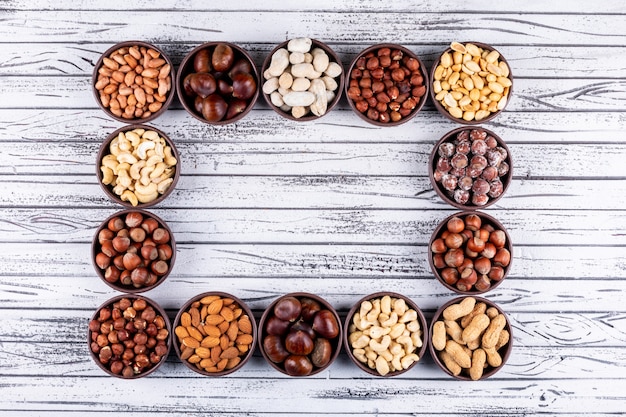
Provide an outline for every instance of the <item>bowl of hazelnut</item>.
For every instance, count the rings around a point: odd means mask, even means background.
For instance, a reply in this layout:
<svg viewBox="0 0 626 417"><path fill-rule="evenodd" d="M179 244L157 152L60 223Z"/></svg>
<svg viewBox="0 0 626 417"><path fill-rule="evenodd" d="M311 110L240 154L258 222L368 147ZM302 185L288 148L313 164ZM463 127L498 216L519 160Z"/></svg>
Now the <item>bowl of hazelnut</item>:
<svg viewBox="0 0 626 417"><path fill-rule="evenodd" d="M497 304L487 299L475 296L463 296L448 301L437 310L431 322L429 350L434 361L445 373L458 380L469 381L483 380L490 377L503 368L511 353L513 344L512 327L506 314Z"/></svg>
<svg viewBox="0 0 626 417"><path fill-rule="evenodd" d="M172 193L180 177L180 157L176 147L171 139L159 129L144 125L132 125L119 128L110 134L101 145L96 158L96 172L100 186L107 196L113 201L127 208L146 208L160 203Z"/></svg>
<svg viewBox="0 0 626 417"><path fill-rule="evenodd" d="M95 233L91 249L93 264L97 274L107 285L116 290L128 293L140 293L154 288L164 282L171 272L175 262L176 254L176 243L172 232L168 225L156 215L140 209L130 209L115 213L102 222Z"/></svg>
<svg viewBox="0 0 626 417"><path fill-rule="evenodd" d="M301 121L308 121L317 119L324 116L336 106L342 93L344 80L342 63L337 54L326 44L316 39L302 37L288 40L276 46L268 55L264 61L262 68L263 84L262 89L264 98L271 108L280 115L290 120Z"/></svg>
<svg viewBox="0 0 626 417"><path fill-rule="evenodd" d="M103 53L95 65L92 80L92 84L94 95L99 106L105 113L114 119L123 123L136 122L145 123L158 117L169 107L175 95L174 66L168 56L159 48L151 44L140 41L126 41L113 46Z"/></svg>
<svg viewBox="0 0 626 417"><path fill-rule="evenodd" d="M503 225L493 217L481 212L461 212L452 215L442 221L433 232L429 244L429 264L434 275L445 287L457 293L464 294L478 294L487 292L497 287L507 276L511 268L512 252L512 245L510 237Z"/></svg>
<svg viewBox="0 0 626 417"><path fill-rule="evenodd" d="M450 120L463 124L472 125L486 122L494 118L504 110L510 99L513 87L513 78L507 61L497 50L486 44L478 42L452 42L449 47L437 58L431 69L430 79L431 85L430 94L433 102L438 111Z"/></svg>
<svg viewBox="0 0 626 417"><path fill-rule="evenodd" d="M481 127L461 127L446 133L434 146L429 159L429 177L434 190L444 201L453 206L465 210L471 210L487 207L495 203L504 195L512 180L513 166L511 154L507 145L501 138L492 131Z"/></svg>
<svg viewBox="0 0 626 417"><path fill-rule="evenodd" d="M344 327L344 347L350 358L361 370L374 376L391 377L399 375L407 371L417 364L423 356L427 348L428 329L426 320L420 308L411 300L407 297L393 292L379 292L363 297L348 312Z"/></svg>
<svg viewBox="0 0 626 417"><path fill-rule="evenodd" d="M396 44L385 43L371 46L357 55L352 62L346 75L346 94L350 107L359 117L369 123L379 126L395 126L406 122L416 116L426 102L429 88L428 75L426 68L418 56L407 48Z"/></svg>
<svg viewBox="0 0 626 417"><path fill-rule="evenodd" d="M276 300L264 311L259 324L260 346L262 355L271 366L280 372L290 376L300 377L314 375L323 371L337 358L342 344L342 324L336 311L327 301L316 295L303 292L285 294Z"/></svg>
<svg viewBox="0 0 626 417"><path fill-rule="evenodd" d="M155 302L147 297L136 295L120 295L110 299L97 308L89 323L88 334L88 340L90 353L93 360L103 371L112 376L125 379L135 379L149 375L164 363L169 353L171 345L170 340L171 324L165 311Z"/></svg>
<svg viewBox="0 0 626 417"><path fill-rule="evenodd" d="M196 47L185 56L178 69L178 82L177 91L181 103L187 112L199 121L214 125L223 125L236 122L246 116L254 106L259 94L259 79L257 70L251 57L246 50L239 46L228 42L207 42Z"/></svg>
<svg viewBox="0 0 626 417"><path fill-rule="evenodd" d="M179 311L174 321L174 333L177 343L174 343L175 352L182 362L190 369L202 375L216 377L222 376L235 372L244 366L252 356L256 345L257 333L257 327L251 310L242 300L228 293L213 291L199 294L186 302Z"/></svg>

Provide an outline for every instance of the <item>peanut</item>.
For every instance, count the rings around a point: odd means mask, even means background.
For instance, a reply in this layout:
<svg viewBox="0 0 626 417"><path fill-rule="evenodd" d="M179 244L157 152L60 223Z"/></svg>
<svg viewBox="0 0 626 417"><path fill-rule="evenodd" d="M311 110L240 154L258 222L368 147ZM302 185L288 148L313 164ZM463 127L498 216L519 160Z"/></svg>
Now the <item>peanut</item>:
<svg viewBox="0 0 626 417"><path fill-rule="evenodd" d="M499 53L494 50L487 50L470 43L464 45L453 41L450 46L451 50L443 54L434 70L432 84L433 90L436 94L435 98L452 117L469 121L480 121L503 109L506 105L512 83L509 77L510 71L507 65L501 58ZM454 97L456 92L458 98Z"/></svg>
<svg viewBox="0 0 626 417"><path fill-rule="evenodd" d="M358 311L353 315L351 324L348 330L348 340L354 356L358 361L377 371L379 375L385 376L390 372L397 372L407 369L421 358L417 355L417 350L423 343L421 327L416 310L408 308L404 299L385 295L385 296L361 302ZM442 339L445 345L445 333Z"/></svg>
<svg viewBox="0 0 626 417"><path fill-rule="evenodd" d="M505 315L497 308L493 306L488 308L485 302L478 302L472 297L465 297L461 302L449 305L442 313L442 317L433 322L431 340L437 356L450 373L455 376L464 375L473 380L481 379L487 371L501 366L503 361L501 349L508 349L510 340L509 330L505 329L507 322Z"/></svg>
<svg viewBox="0 0 626 417"><path fill-rule="evenodd" d="M192 364L201 371L213 373L235 368L249 352L254 340L252 321L248 315L243 313L243 309L232 298L211 295L207 295L196 301L192 302L187 311L181 313L180 322L174 330L180 345L181 359ZM193 349L190 353L189 348Z"/></svg>
<svg viewBox="0 0 626 417"><path fill-rule="evenodd" d="M108 56L103 58L103 66L98 69L98 75L94 83L94 87L99 93L101 105L112 112L115 116L130 120L135 119L146 119L152 116L159 110L161 106L151 105L157 98L153 91L158 87L158 94L164 97L171 89L171 67L165 59L161 58L158 51L141 46L133 46L116 49ZM147 67L138 63L145 62ZM129 97L121 100L121 97Z"/></svg>

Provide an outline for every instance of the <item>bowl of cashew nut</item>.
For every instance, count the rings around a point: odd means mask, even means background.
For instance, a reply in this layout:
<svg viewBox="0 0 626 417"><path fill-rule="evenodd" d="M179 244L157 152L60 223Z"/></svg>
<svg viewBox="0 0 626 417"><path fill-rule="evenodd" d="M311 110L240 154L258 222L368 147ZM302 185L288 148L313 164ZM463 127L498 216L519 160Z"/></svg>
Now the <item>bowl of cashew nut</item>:
<svg viewBox="0 0 626 417"><path fill-rule="evenodd" d="M144 125L132 125L120 128L108 136L101 146L97 158L96 170L100 185L110 199L128 208L138 207L143 208L152 206L161 202L173 191L180 175L179 163L180 159L174 143L160 130Z"/></svg>

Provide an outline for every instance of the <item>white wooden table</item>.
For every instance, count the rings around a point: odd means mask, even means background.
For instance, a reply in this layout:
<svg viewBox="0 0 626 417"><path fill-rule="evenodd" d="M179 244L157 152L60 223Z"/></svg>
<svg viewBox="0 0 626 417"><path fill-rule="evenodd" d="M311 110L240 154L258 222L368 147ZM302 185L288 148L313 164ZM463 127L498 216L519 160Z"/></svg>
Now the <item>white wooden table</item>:
<svg viewBox="0 0 626 417"><path fill-rule="evenodd" d="M626 102L626 5L622 0L494 2L477 1L322 1L301 3L267 0L262 2L146 0L101 2L4 0L0 8L0 415L25 416L194 414L199 415L453 415L608 414L626 411L626 305L625 301L626 185L624 179ZM491 43L506 56L515 77L514 96L505 112L486 126L504 137L514 157L515 178L505 197L486 211L506 225L515 245L513 268L505 283L486 296L505 309L514 327L514 350L505 368L490 379L475 383L454 381L436 367L428 353L414 369L396 378L374 378L356 368L343 353L327 371L310 378L293 379L274 371L258 353L241 371L221 379L203 377L188 370L172 353L166 364L149 377L127 382L106 376L91 360L85 339L88 319L99 304L117 294L97 278L90 261L90 241L99 222L121 208L108 200L97 184L94 155L107 134L121 126L98 109L89 86L94 63L102 52L121 40L144 40L161 46L177 64L190 49L206 41L231 41L249 50L258 65L277 43L301 35L323 40L337 51L346 67L357 52L377 42L398 42L418 53L430 69L434 57L453 40ZM252 112L237 124L219 127L202 124L186 113L178 102L153 124L173 137L181 154L183 174L173 195L152 210L173 228L178 244L178 260L167 282L146 294L174 314L188 298L208 290L227 291L247 301L258 317L274 298L291 291L309 291L324 297L343 314L362 296L382 289L403 293L418 303L429 319L438 306L454 296L435 280L427 263L427 241L438 222L456 210L440 201L428 181L427 161L434 142L456 125L437 113L430 102L415 119L397 128L375 128L352 114L344 97L338 107L318 122L296 123L279 117L260 99Z"/></svg>

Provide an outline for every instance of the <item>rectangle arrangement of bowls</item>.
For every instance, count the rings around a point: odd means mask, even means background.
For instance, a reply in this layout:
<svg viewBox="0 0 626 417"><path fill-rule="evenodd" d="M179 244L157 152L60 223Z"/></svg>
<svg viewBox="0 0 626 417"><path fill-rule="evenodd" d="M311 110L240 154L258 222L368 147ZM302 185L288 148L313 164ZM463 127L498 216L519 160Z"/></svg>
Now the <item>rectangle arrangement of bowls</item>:
<svg viewBox="0 0 626 417"><path fill-rule="evenodd" d="M364 49L345 70L337 54L322 41L298 37L279 44L267 55L259 72L247 50L229 42L208 42L194 48L182 61L176 73L172 62L158 47L142 41L121 42L104 52L94 68L92 87L97 102L108 116L127 125L111 133L101 145L96 161L96 174L105 195L125 208L104 220L94 235L91 254L96 274L109 286L122 294L104 302L94 313L89 323L88 341L93 360L105 372L116 377L130 379L149 375L165 361L172 346L181 362L191 370L207 376L221 376L237 371L249 360L257 345L269 365L288 376L307 376L321 372L332 364L343 347L354 364L370 375L392 377L408 371L429 351L435 363L449 376L462 380L480 380L492 375L504 366L512 348L511 324L501 307L481 296L503 283L512 261L512 243L506 228L496 219L481 211L503 197L512 179L512 157L504 140L492 131L478 125L492 119L505 109L512 92L512 77L507 61L493 47L477 42L453 43L437 58L429 73L418 56L404 46L385 42ZM158 303L140 294L163 283L176 265L176 233L161 218L145 210L163 201L174 190L180 176L181 158L173 140L164 132L145 124L165 113L176 93L184 109L199 122L222 126L245 118L261 93L269 106L280 115L295 122L315 121L335 108L343 92L356 116L377 127L396 126L416 116L429 97L442 116L462 125L446 133L434 146L427 165L432 186L442 200L461 211L446 218L434 229L429 244L429 263L435 277L457 297L440 306L429 325L418 305L402 294L384 291L363 296L349 311L343 323L334 307L318 295L303 292L285 294L267 305L258 324L247 304L232 294L215 291L201 293L184 303L172 323Z"/></svg>

